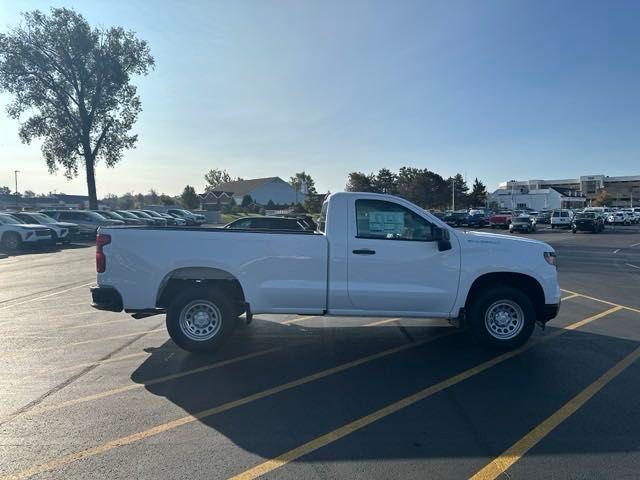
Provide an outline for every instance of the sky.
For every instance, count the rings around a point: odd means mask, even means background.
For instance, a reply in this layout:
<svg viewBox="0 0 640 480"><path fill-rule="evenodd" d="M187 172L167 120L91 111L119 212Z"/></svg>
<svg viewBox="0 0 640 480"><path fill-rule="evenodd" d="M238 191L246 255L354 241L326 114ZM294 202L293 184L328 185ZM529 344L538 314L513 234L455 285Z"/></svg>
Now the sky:
<svg viewBox="0 0 640 480"><path fill-rule="evenodd" d="M277 176L287 179L303 169L315 179L318 191L343 191L349 171L372 172L384 167L396 170L402 166L425 167L446 177L461 172L471 183L476 176L492 190L501 182L512 179L573 178L588 174L640 175L640 1L427 1L293 1L131 1L0 1L0 32L19 22L21 11L62 6L74 8L97 26L121 25L148 41L157 66L147 77L135 79L144 108L134 129L140 140L115 168L97 167L98 196L154 190L178 195L187 183L203 191L205 173L212 168L226 169L231 175L246 178ZM86 193L85 179L66 180L61 172L50 176L37 142L27 146L18 141L18 122L7 117L4 109L10 97L0 93L0 185L14 186L14 170L19 170L19 191Z"/></svg>

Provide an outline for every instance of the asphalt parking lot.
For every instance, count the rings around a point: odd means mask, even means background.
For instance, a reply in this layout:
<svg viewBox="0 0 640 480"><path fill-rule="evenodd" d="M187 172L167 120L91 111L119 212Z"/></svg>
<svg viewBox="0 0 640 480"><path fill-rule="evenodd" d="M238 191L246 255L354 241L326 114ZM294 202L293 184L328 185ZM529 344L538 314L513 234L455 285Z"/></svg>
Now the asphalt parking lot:
<svg viewBox="0 0 640 480"><path fill-rule="evenodd" d="M236 330L227 347L213 356L195 356L178 349L168 338L161 315L135 321L125 314L91 310L88 286L95 281L93 247L80 245L59 251L16 256L0 260L0 479L227 478L355 478L362 479L413 478L637 478L640 470L640 226L610 228L601 234L572 234L565 230L540 230L529 237L551 243L557 251L563 300L559 316L518 350L505 353L483 350L441 320L306 317L258 315L252 324Z"/></svg>

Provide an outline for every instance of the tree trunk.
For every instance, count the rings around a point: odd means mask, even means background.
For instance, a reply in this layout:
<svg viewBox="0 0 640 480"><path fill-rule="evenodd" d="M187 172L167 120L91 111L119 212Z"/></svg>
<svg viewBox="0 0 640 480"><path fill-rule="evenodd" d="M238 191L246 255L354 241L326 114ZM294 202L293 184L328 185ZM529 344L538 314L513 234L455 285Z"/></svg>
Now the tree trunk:
<svg viewBox="0 0 640 480"><path fill-rule="evenodd" d="M95 178L94 165L95 159L85 155L86 173L89 201L89 208L93 210L98 209L98 205L96 189Z"/></svg>

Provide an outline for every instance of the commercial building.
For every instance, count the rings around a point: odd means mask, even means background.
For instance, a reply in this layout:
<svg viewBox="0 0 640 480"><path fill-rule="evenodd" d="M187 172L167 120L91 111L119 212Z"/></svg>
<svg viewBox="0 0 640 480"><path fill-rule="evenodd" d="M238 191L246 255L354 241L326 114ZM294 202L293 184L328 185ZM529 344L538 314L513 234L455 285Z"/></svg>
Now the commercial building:
<svg viewBox="0 0 640 480"><path fill-rule="evenodd" d="M544 180L536 179L521 181L512 180L499 184L499 190L511 191L519 193L527 193L531 191L553 188L576 191L586 198L587 206L604 189L611 197L613 206L622 207L636 206L640 205L640 175L634 176L623 176L613 177L602 175L590 175L576 178L551 180Z"/></svg>
<svg viewBox="0 0 640 480"><path fill-rule="evenodd" d="M550 209L569 208L573 209L582 208L587 204L587 200L578 190L565 189L554 187L529 190L521 187L522 188L504 189L498 189L489 196L488 202L495 207L503 209L532 209L538 211L545 209Z"/></svg>

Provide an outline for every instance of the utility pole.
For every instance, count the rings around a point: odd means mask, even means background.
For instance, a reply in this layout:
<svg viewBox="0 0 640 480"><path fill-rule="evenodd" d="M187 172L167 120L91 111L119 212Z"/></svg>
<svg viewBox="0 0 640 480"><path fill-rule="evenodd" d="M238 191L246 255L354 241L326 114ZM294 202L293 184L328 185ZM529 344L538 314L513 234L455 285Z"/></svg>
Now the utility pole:
<svg viewBox="0 0 640 480"><path fill-rule="evenodd" d="M17 174L21 172L17 170L14 170L15 187L16 207L17 211L19 208L19 202L18 189L18 185Z"/></svg>
<svg viewBox="0 0 640 480"><path fill-rule="evenodd" d="M455 178L452 178L452 211L455 211Z"/></svg>

